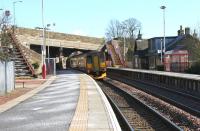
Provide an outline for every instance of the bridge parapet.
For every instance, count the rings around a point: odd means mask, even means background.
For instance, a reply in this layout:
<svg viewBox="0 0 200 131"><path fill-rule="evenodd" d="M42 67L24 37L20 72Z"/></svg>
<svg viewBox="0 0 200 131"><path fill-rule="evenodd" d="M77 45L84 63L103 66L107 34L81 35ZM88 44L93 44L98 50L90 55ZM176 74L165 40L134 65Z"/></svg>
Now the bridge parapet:
<svg viewBox="0 0 200 131"><path fill-rule="evenodd" d="M104 39L102 38L98 38L83 36L73 35L61 33L53 32L48 32L50 33L46 33L46 45L57 47L70 48L82 49L87 50L96 50L101 47L104 42ZM16 31L17 37L20 42L25 45L27 44L30 45L42 45L42 38L40 37L41 31L32 29L22 28L18 28ZM49 40L48 38L49 36Z"/></svg>

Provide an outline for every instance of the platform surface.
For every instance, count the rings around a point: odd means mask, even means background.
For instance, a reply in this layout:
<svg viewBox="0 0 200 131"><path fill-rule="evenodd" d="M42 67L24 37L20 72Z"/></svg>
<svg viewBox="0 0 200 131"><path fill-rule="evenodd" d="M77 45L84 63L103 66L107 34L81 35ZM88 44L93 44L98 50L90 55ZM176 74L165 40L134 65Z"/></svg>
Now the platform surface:
<svg viewBox="0 0 200 131"><path fill-rule="evenodd" d="M44 89L31 97L8 110L0 113L0 130L4 131L64 131L68 130L73 131L91 131L100 130L104 131L121 130L115 116L113 112L102 93L102 92L95 82L88 75L81 73L68 70L69 71L61 71L53 82Z"/></svg>

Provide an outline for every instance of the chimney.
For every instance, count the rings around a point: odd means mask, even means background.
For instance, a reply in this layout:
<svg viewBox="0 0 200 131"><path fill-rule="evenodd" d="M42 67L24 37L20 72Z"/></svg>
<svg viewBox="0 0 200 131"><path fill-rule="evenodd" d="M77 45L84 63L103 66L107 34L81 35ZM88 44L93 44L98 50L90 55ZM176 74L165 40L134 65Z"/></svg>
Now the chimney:
<svg viewBox="0 0 200 131"><path fill-rule="evenodd" d="M137 39L141 40L142 38L142 34L140 33L140 29L138 34Z"/></svg>
<svg viewBox="0 0 200 131"><path fill-rule="evenodd" d="M185 35L190 35L190 29L191 28L187 27L185 29Z"/></svg>
<svg viewBox="0 0 200 131"><path fill-rule="evenodd" d="M178 36L183 35L184 35L184 30L182 29L182 25L180 25L180 30L178 30Z"/></svg>
<svg viewBox="0 0 200 131"><path fill-rule="evenodd" d="M194 30L193 37L197 38L197 35L196 30Z"/></svg>

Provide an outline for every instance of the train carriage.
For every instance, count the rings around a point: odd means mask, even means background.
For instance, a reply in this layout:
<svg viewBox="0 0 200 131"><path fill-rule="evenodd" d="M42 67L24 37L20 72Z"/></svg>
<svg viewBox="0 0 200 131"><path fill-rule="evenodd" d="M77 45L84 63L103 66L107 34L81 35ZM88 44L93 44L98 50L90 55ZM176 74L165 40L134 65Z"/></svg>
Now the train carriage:
<svg viewBox="0 0 200 131"><path fill-rule="evenodd" d="M89 74L91 74L96 78L98 79L99 77L100 79L103 78L105 76L106 70L105 54L102 52L94 51L92 51L87 53L76 55L75 55L69 58L70 63L70 67L76 69L83 71Z"/></svg>

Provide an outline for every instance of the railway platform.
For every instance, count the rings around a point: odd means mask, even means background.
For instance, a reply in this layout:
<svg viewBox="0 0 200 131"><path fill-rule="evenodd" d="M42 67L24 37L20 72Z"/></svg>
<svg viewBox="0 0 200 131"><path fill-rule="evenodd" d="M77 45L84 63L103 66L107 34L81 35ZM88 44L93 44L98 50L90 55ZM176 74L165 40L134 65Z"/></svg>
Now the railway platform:
<svg viewBox="0 0 200 131"><path fill-rule="evenodd" d="M65 130L74 131L120 131L121 129L114 113L109 103L100 88L92 78L88 75L70 70L65 71L60 71L56 77L46 82L41 86L19 97L0 106L0 129L4 131L48 131L67 131Z"/></svg>

